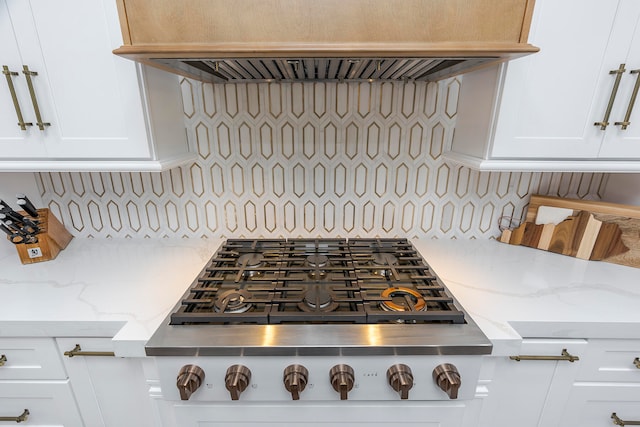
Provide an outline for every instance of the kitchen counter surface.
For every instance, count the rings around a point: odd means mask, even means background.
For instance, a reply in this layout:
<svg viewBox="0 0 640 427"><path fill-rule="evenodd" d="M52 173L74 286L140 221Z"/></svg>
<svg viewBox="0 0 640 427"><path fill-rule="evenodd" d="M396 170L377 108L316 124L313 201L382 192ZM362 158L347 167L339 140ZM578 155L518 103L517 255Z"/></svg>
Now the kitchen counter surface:
<svg viewBox="0 0 640 427"><path fill-rule="evenodd" d="M143 356L145 343L168 314L220 244L223 239L74 239L56 260L28 265L21 265L13 247L7 243L0 246L0 336L113 336L115 353L120 356ZM425 240L412 241L457 299L494 344L494 354L510 354L518 350L522 337L597 338L640 338L640 269L577 259L528 248L477 240Z"/></svg>
<svg viewBox="0 0 640 427"><path fill-rule="evenodd" d="M510 354L519 348L521 337L567 338L621 338L640 339L640 269L603 262L583 260L530 248L505 244L494 241L466 240L440 240L436 241L420 240L413 243L457 299L495 345L493 354Z"/></svg>
<svg viewBox="0 0 640 427"><path fill-rule="evenodd" d="M52 336L56 337L99 336L113 337L114 351L118 356L144 356L144 345L202 269L221 243L223 239L75 239L54 260L22 266L12 245L3 243L0 247L0 336Z"/></svg>

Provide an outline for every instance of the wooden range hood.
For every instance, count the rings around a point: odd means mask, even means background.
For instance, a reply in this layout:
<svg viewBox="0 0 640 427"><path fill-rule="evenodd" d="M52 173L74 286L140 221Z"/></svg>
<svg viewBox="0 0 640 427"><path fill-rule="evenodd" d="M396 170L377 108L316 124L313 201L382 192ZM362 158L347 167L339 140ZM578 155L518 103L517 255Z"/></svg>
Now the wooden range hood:
<svg viewBox="0 0 640 427"><path fill-rule="evenodd" d="M118 55L198 80L220 83L253 81L348 80L436 80L536 52L538 48L526 43L533 10L533 0L180 0L117 0L124 45L113 52Z"/></svg>

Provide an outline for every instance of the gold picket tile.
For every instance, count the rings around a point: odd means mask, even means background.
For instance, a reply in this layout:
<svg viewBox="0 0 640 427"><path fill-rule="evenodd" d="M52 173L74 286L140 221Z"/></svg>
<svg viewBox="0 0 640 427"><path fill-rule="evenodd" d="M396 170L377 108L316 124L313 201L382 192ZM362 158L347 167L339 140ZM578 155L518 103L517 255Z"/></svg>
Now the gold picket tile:
<svg viewBox="0 0 640 427"><path fill-rule="evenodd" d="M210 83L203 83L201 88L202 98L203 103L202 108L203 112L210 118L213 118L217 112L216 103L216 97L214 93L214 85ZM193 116L188 114L192 110L188 110L185 106L185 116L189 117ZM183 93L183 103L185 102L184 91ZM195 111L195 105L191 108ZM191 100L193 104L193 96Z"/></svg>
<svg viewBox="0 0 640 427"><path fill-rule="evenodd" d="M137 233L141 231L142 227L142 223L138 206L132 201L128 201L125 207L126 208L127 216L128 223L131 230Z"/></svg>
<svg viewBox="0 0 640 427"><path fill-rule="evenodd" d="M191 80L184 78L182 78L180 82L180 87L182 95L183 105L183 111L186 117L189 118L193 117L195 115L196 109L194 97L193 92L193 84Z"/></svg>
<svg viewBox="0 0 640 427"><path fill-rule="evenodd" d="M80 197L82 197L85 195L86 191L85 187L81 173L70 173L71 183L71 188L74 194Z"/></svg>
<svg viewBox="0 0 640 427"><path fill-rule="evenodd" d="M67 207L71 221L71 225L75 231L81 232L85 229L85 225L82 214L80 206L75 200L73 200L67 203Z"/></svg>
<svg viewBox="0 0 640 427"><path fill-rule="evenodd" d="M88 212L91 225L94 231L100 232L104 229L104 225L102 218L102 214L100 210L100 206L92 199L87 205Z"/></svg>
<svg viewBox="0 0 640 427"><path fill-rule="evenodd" d="M316 226L316 207L314 203L308 200L304 205L303 212L304 216L303 221L304 225L304 229L309 233L311 233L315 230Z"/></svg>
<svg viewBox="0 0 640 427"><path fill-rule="evenodd" d="M164 209L165 217L167 222L166 225L168 229L176 233L180 227L180 217L178 212L178 208L175 202L171 201L165 202Z"/></svg>
<svg viewBox="0 0 640 427"><path fill-rule="evenodd" d="M375 217L376 207L371 201L367 201L364 205L362 209L362 219L361 221L362 225L362 229L367 233L371 233L375 226Z"/></svg>
<svg viewBox="0 0 640 427"><path fill-rule="evenodd" d="M113 231L118 232L122 230L122 224L123 224L120 207L117 203L111 200L106 205L109 221L110 226Z"/></svg>
<svg viewBox="0 0 640 427"><path fill-rule="evenodd" d="M151 201L147 201L145 205L145 211L148 223L149 229L154 232L158 232L161 226L160 222L160 218L159 214L158 207L155 202Z"/></svg>
<svg viewBox="0 0 640 427"><path fill-rule="evenodd" d="M327 179L327 173L326 169L324 165L319 163L314 167L313 172L313 192L316 197L322 197L326 192L327 187L328 187L326 179Z"/></svg>
<svg viewBox="0 0 640 427"><path fill-rule="evenodd" d="M269 160L274 154L274 140L273 142L274 135L272 126L268 123L263 123L260 127L260 152L264 158L264 159Z"/></svg>

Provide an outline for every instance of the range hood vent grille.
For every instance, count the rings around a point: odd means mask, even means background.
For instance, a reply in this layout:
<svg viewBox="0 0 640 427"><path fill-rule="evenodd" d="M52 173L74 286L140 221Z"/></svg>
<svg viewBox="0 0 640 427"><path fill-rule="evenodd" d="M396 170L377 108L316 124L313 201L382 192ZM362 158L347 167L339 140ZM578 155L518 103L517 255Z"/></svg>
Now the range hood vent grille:
<svg viewBox="0 0 640 427"><path fill-rule="evenodd" d="M398 80L433 81L458 74L463 69L469 69L497 59L493 57L475 57L473 58L285 58L267 59L263 58L221 59L166 59L152 58L153 61L163 66L181 70L185 74L206 81L217 83L236 83L261 81L266 82L276 81L280 82L303 81L371 81Z"/></svg>

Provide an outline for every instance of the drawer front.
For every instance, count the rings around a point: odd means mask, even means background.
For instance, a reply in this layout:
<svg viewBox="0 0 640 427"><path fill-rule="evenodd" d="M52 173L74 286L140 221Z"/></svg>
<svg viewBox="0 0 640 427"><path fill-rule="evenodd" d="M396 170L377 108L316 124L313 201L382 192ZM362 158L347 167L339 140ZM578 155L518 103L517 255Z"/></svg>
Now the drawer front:
<svg viewBox="0 0 640 427"><path fill-rule="evenodd" d="M640 358L640 340L590 340L588 345L586 354L581 359L580 368L577 378L578 381L604 381L627 382L640 382L640 362L634 363L635 358Z"/></svg>
<svg viewBox="0 0 640 427"><path fill-rule="evenodd" d="M0 358L4 355L6 359L0 369L0 380L15 380L26 379L30 380L59 379L66 379L67 377L62 361L54 340L50 338L2 338L0 341Z"/></svg>
<svg viewBox="0 0 640 427"><path fill-rule="evenodd" d="M565 406L564 412L558 426L574 427L592 427L613 426L612 414L614 413L629 426L631 421L640 422L640 384L628 383L624 384L608 383L578 383L572 387L569 400Z"/></svg>
<svg viewBox="0 0 640 427"><path fill-rule="evenodd" d="M397 426L432 427L460 427L467 408L463 402L401 402L406 404L396 405L400 402L379 402L372 404L366 404L359 402L319 402L307 403L299 401L285 404L279 403L265 405L251 402L243 405L241 409L236 405L178 404L174 405L177 427L225 427L231 425L239 427L271 427L290 426L323 427L332 426L341 427Z"/></svg>
<svg viewBox="0 0 640 427"><path fill-rule="evenodd" d="M19 381L0 381L0 417L16 417L21 415L26 408L29 412L27 420L18 424L23 426L72 427L83 427L84 425L77 409L68 380L58 381L27 382ZM0 424L13 425L17 422L4 421Z"/></svg>

